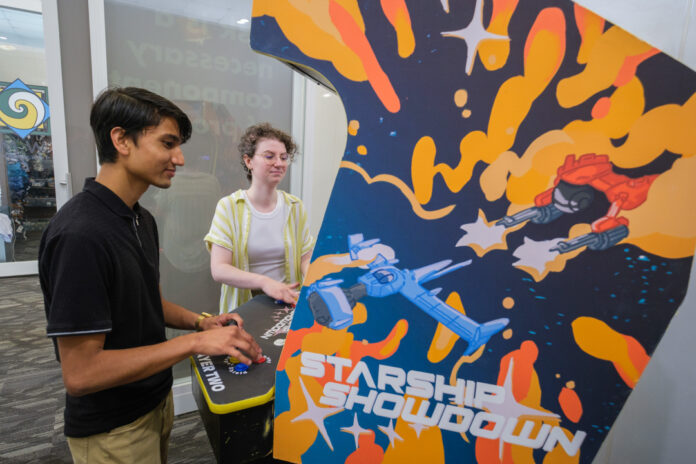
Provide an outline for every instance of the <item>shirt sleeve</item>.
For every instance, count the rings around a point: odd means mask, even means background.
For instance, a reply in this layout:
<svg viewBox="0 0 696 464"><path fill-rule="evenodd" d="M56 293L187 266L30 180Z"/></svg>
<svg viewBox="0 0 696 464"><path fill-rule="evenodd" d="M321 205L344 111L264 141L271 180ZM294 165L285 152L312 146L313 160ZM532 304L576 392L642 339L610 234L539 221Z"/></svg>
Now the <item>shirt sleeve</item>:
<svg viewBox="0 0 696 464"><path fill-rule="evenodd" d="M47 244L39 264L41 282L44 292L47 321L47 336L52 337L110 332L112 328L111 310L107 284L113 277L110 270L111 259L104 247L99 245L93 237L76 234L65 234L54 238Z"/></svg>
<svg viewBox="0 0 696 464"><path fill-rule="evenodd" d="M208 251L210 251L213 244L215 244L234 252L235 246L235 228L233 218L234 216L231 210L233 206L231 201L227 197L222 199L218 202L209 232L204 238Z"/></svg>
<svg viewBox="0 0 696 464"><path fill-rule="evenodd" d="M314 237L310 233L309 221L306 212L305 208L302 202L299 202L300 221L299 222L301 230L300 229L301 239L300 241L301 245L301 250L300 257L311 251L314 245L315 241Z"/></svg>

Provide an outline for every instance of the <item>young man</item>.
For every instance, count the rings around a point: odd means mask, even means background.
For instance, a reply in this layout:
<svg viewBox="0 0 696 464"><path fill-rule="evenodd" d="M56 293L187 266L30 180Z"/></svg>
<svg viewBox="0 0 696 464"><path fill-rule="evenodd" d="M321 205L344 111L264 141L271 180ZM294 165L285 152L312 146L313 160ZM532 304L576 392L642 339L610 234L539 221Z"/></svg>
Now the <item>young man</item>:
<svg viewBox="0 0 696 464"><path fill-rule="evenodd" d="M261 355L260 347L243 328L243 321L237 315L227 314L214 317L204 317L163 299L159 287L159 247L155 219L136 202L151 184L164 189L170 186L177 167L185 163L180 146L191 136L191 121L173 102L143 89L121 88L104 91L93 104L90 121L96 141L101 169L95 179L87 179L84 190L65 204L51 221L43 235L39 252L39 270L48 324L47 333L54 341L66 388L65 431L74 461L78 463L125 462L166 462L167 447L173 419L171 366L195 353L234 356L248 364ZM197 332L166 340L165 325ZM228 325L234 319L238 325Z"/></svg>

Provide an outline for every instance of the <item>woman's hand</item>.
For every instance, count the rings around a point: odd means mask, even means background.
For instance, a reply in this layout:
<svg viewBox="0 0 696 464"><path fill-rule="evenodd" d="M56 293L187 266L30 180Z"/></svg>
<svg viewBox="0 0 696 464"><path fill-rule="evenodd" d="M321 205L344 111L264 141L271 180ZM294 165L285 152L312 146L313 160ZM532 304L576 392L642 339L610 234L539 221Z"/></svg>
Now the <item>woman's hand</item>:
<svg viewBox="0 0 696 464"><path fill-rule="evenodd" d="M268 277L261 288L264 293L274 299L282 301L288 304L296 304L299 297L299 293L296 289L299 287L300 283L287 284L276 281Z"/></svg>

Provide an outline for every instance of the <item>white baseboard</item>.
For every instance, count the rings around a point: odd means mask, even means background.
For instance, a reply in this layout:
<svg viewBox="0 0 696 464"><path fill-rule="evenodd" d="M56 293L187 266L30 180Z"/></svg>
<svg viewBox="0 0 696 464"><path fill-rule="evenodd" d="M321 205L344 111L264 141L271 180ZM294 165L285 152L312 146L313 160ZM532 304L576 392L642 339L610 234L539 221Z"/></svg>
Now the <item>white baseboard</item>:
<svg viewBox="0 0 696 464"><path fill-rule="evenodd" d="M172 388L174 404L174 410L175 416L198 410L192 392L190 379L186 379L175 383Z"/></svg>
<svg viewBox="0 0 696 464"><path fill-rule="evenodd" d="M38 275L38 263L37 259L32 261L6 262L0 263L0 277L9 277L33 275ZM4 246L4 243L0 243L0 246Z"/></svg>

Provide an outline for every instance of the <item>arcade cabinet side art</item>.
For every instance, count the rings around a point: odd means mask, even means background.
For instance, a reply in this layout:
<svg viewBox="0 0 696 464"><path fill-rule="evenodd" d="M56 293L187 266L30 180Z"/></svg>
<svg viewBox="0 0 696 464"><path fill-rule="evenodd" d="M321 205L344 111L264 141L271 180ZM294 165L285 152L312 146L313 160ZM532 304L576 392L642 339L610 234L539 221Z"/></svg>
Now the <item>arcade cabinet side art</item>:
<svg viewBox="0 0 696 464"><path fill-rule="evenodd" d="M693 71L570 0L520 2L516 0L436 1L299 1L255 0L253 10L251 48L287 62L329 84L342 98L349 122L347 146L277 372L274 451L276 458L303 463L355 462L591 463L685 294L696 241L696 219L691 202L696 195L696 76Z"/></svg>

